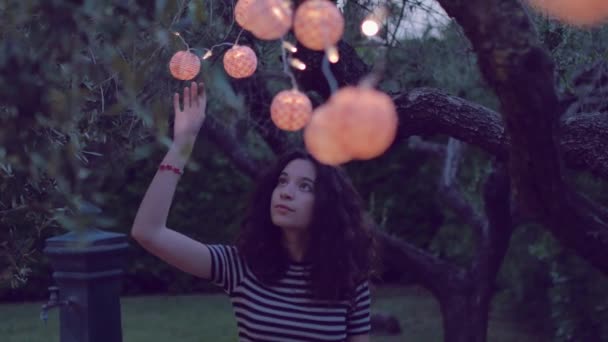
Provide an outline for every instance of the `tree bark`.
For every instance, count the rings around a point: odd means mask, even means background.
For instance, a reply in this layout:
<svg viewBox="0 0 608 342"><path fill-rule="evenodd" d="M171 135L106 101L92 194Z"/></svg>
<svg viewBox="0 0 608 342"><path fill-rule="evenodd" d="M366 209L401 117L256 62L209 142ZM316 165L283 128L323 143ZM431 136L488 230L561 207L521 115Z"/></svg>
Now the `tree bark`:
<svg viewBox="0 0 608 342"><path fill-rule="evenodd" d="M471 204L467 202L456 182L456 175L461 158L462 150L460 143L451 138L446 146L444 169L441 176L439 189L444 201L470 226L475 236L475 240L473 257L462 278L457 282L452 283L445 291L439 294L438 298L443 315L444 335L444 341L466 341L481 342L487 340L488 316L494 291L495 280L506 253L512 233L513 227L510 210L510 194L508 175L504 167L499 165L494 168L484 183L483 196L484 200L485 214L479 213Z"/></svg>
<svg viewBox="0 0 608 342"><path fill-rule="evenodd" d="M482 74L496 93L501 103L501 112L511 143L509 150L509 167L514 194L521 207L538 216L540 220L564 246L571 248L598 269L608 274L608 259L605 254L608 247L608 225L598 213L602 212L595 203L580 203L579 197L564 180L562 166L563 161L559 145L559 118L563 112L555 88L553 63L548 54L540 45L530 18L518 0L439 0L442 7L462 26L476 53Z"/></svg>

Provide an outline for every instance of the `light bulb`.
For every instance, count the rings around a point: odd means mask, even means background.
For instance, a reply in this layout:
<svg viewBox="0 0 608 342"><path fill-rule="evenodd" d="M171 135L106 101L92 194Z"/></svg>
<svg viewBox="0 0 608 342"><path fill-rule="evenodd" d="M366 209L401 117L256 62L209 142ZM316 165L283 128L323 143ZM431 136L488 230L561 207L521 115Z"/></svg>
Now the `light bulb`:
<svg viewBox="0 0 608 342"><path fill-rule="evenodd" d="M292 44L291 43L287 41L283 41L282 46L283 44L283 48L284 48L290 52L293 53L297 52L297 47Z"/></svg>
<svg viewBox="0 0 608 342"><path fill-rule="evenodd" d="M205 60L209 58L213 55L212 50L208 50L203 56L202 59Z"/></svg>
<svg viewBox="0 0 608 342"><path fill-rule="evenodd" d="M290 58L289 63L290 61L290 65L299 70L304 70L306 69L306 65L303 62L296 58Z"/></svg>
<svg viewBox="0 0 608 342"><path fill-rule="evenodd" d="M364 20L361 25L361 30L363 34L369 37L375 36L379 32L381 24L386 18L388 14L388 9L384 6L380 6L375 8L373 12L368 15Z"/></svg>
<svg viewBox="0 0 608 342"><path fill-rule="evenodd" d="M337 49L335 46L331 46L327 48L326 52L328 60L332 63L337 63L339 60L339 54Z"/></svg>
<svg viewBox="0 0 608 342"><path fill-rule="evenodd" d="M361 30L363 34L369 37L374 36L378 33L380 28L378 22L374 20L370 19L366 19L362 24L361 26Z"/></svg>

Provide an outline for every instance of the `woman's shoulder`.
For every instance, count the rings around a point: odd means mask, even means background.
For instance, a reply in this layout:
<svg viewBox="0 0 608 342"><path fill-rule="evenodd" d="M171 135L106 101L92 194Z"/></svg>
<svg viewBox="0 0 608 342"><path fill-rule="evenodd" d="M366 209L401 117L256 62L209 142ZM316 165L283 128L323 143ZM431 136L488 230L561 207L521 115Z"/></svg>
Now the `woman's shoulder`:
<svg viewBox="0 0 608 342"><path fill-rule="evenodd" d="M218 243L214 244L206 244L212 253L221 256L232 259L234 261L243 262L243 257L241 252L240 254L237 245L229 244Z"/></svg>
<svg viewBox="0 0 608 342"><path fill-rule="evenodd" d="M211 249L217 250L218 251L222 251L230 253L238 253L238 249L235 245L231 244L217 243L206 244Z"/></svg>

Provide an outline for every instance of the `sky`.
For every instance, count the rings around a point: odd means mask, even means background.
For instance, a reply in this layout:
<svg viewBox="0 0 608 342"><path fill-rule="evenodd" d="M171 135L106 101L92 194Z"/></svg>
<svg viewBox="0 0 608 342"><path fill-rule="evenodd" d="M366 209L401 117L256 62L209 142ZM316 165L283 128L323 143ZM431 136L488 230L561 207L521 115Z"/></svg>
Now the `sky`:
<svg viewBox="0 0 608 342"><path fill-rule="evenodd" d="M398 39L408 37L413 38L422 36L430 25L434 27L445 25L449 21L449 17L435 0L409 0L410 3L415 4L419 3L421 5L414 5L412 11L406 7L403 18L400 23L396 34ZM372 8L391 1L400 8L404 2L403 0L356 0L362 3L367 3L367 6ZM338 7L347 4L349 0L338 0ZM440 36L438 30L431 30L429 33L436 36ZM389 25L388 30L394 31L394 25Z"/></svg>

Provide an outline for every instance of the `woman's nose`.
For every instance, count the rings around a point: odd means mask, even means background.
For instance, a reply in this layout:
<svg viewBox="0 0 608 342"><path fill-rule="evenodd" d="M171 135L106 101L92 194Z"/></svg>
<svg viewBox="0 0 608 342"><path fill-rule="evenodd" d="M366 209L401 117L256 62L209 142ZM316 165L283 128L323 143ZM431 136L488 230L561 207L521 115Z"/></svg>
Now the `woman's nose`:
<svg viewBox="0 0 608 342"><path fill-rule="evenodd" d="M280 197L282 199L292 199L293 197L293 191L291 185L287 185L281 190Z"/></svg>

